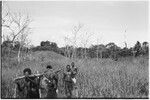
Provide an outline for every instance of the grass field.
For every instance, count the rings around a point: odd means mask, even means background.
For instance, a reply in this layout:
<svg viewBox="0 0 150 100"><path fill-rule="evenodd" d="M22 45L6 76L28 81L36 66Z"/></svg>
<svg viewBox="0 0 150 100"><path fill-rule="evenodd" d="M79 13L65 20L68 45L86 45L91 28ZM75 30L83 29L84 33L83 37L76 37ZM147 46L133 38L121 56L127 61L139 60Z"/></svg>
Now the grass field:
<svg viewBox="0 0 150 100"><path fill-rule="evenodd" d="M129 57L125 58L121 58L117 61L114 61L110 59L102 59L96 60L98 59L77 60L75 64L79 68L79 72L77 76L77 84L78 88L79 98L144 98L148 98L149 91L148 90L149 82L148 59L150 59L146 56L142 56L140 57L135 58ZM38 70L40 74L44 71L47 64L50 64L56 69L62 68L71 63L71 60L53 52L48 51L44 51L40 52L35 52L21 60L21 62L18 66L16 56L15 56L11 58L6 57L2 57L2 80L1 84L2 92L1 90L2 96L2 98L13 98L14 92L14 87L13 78L17 77L22 75L23 68L30 67L35 74ZM61 78L62 78L62 71L59 76L59 97L62 98L64 97L64 90Z"/></svg>

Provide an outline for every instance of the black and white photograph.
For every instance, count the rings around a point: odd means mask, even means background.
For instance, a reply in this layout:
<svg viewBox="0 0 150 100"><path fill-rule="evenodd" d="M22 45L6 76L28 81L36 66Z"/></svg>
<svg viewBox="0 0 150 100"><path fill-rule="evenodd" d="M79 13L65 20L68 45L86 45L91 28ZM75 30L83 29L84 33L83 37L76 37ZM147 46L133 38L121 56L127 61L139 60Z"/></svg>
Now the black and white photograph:
<svg viewBox="0 0 150 100"><path fill-rule="evenodd" d="M1 17L1 26L0 30L1 34L1 85L1 99L149 99L149 43L148 41L149 37L149 0L140 1L132 0L115 1L117 0L104 1L100 0L58 0L48 1L44 0L34 1L14 1L5 0L0 1Z"/></svg>

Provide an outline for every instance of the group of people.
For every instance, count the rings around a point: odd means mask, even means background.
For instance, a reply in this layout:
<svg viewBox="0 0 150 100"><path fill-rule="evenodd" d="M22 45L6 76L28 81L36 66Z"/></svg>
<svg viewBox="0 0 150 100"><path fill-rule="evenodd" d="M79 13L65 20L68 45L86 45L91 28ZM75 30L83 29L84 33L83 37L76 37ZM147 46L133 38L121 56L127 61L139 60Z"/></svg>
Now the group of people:
<svg viewBox="0 0 150 100"><path fill-rule="evenodd" d="M16 88L15 93L15 98L27 98L31 99L46 98L57 98L58 90L58 81L59 77L58 72L62 71L61 70L55 71L51 65L47 65L46 67L46 71L42 74L36 74L38 75L32 74L31 68L25 68L23 71L24 76L15 79ZM66 98L72 98L72 96L73 90L77 88L76 83L76 76L78 72L78 68L76 67L74 62L72 62L71 65L67 65L65 71L63 72L63 76L62 80L64 85L65 94Z"/></svg>

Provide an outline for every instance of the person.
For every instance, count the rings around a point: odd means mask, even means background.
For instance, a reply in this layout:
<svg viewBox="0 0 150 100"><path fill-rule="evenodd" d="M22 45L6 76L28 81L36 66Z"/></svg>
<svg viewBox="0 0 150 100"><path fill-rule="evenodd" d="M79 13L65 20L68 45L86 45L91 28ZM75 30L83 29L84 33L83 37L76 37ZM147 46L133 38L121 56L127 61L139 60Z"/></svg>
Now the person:
<svg viewBox="0 0 150 100"><path fill-rule="evenodd" d="M77 80L76 77L78 73L78 68L76 67L74 62L72 62L71 65L72 76L73 84L73 89L75 94L74 94L77 98L78 96L77 84Z"/></svg>
<svg viewBox="0 0 150 100"><path fill-rule="evenodd" d="M17 98L32 99L36 99L40 98L39 93L39 79L35 76L31 76L32 73L30 68L25 68L23 71L24 77L19 79L19 78L15 80L15 82L17 85L17 90L18 94L19 94L21 95L17 95L16 99Z"/></svg>
<svg viewBox="0 0 150 100"><path fill-rule="evenodd" d="M71 65L72 77L74 84L76 84L76 76L78 72L77 66L76 68L74 61L73 63L72 61Z"/></svg>
<svg viewBox="0 0 150 100"><path fill-rule="evenodd" d="M45 99L46 97L47 99L50 98L57 98L57 94L58 82L58 77L54 70L53 69L51 65L49 65L45 68L48 69L44 72L45 74L43 80L45 83L46 87L45 88L47 92L46 95Z"/></svg>
<svg viewBox="0 0 150 100"><path fill-rule="evenodd" d="M72 98L73 85L72 76L72 72L69 64L68 66L67 64L66 69L66 70L63 75L63 80L65 87L65 94L67 98Z"/></svg>

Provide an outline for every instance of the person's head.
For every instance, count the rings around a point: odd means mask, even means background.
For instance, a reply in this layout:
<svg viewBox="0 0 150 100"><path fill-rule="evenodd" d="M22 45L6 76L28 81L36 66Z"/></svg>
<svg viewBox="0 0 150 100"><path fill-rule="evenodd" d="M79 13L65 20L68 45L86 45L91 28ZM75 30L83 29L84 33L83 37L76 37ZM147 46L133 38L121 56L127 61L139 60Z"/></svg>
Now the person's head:
<svg viewBox="0 0 150 100"><path fill-rule="evenodd" d="M23 71L23 73L27 78L30 74L31 76L31 72L32 73L30 68L25 68Z"/></svg>
<svg viewBox="0 0 150 100"><path fill-rule="evenodd" d="M70 65L67 65L66 68L67 71L70 71L71 70Z"/></svg>
<svg viewBox="0 0 150 100"><path fill-rule="evenodd" d="M73 63L72 61L71 66L74 67L75 65L74 61Z"/></svg>
<svg viewBox="0 0 150 100"><path fill-rule="evenodd" d="M53 68L52 67L51 65L47 65L47 67L46 67L48 70Z"/></svg>

